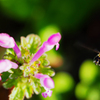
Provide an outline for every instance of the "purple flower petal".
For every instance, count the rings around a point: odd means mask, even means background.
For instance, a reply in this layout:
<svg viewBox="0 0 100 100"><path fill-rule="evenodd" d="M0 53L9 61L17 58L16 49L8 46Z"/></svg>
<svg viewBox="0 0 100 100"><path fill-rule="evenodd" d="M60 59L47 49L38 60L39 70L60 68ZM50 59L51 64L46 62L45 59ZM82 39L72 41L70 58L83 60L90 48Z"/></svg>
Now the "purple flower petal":
<svg viewBox="0 0 100 100"><path fill-rule="evenodd" d="M60 49L59 48L59 43L57 43L56 46L56 50Z"/></svg>
<svg viewBox="0 0 100 100"><path fill-rule="evenodd" d="M45 99L48 95L50 97L52 95L52 91L49 90L53 88L54 88L54 81L52 80L53 79L48 76L49 75L44 75L39 73L37 75L36 73L34 77L38 78L39 80L40 78L40 82L42 86L43 86L46 91L47 92L42 93L42 95Z"/></svg>
<svg viewBox="0 0 100 100"><path fill-rule="evenodd" d="M45 75L39 73L37 74L36 74L33 76L39 79Z"/></svg>
<svg viewBox="0 0 100 100"><path fill-rule="evenodd" d="M11 38L8 34L4 33L0 33L0 46L4 47L5 48L13 48L15 46L15 42L12 36Z"/></svg>
<svg viewBox="0 0 100 100"><path fill-rule="evenodd" d="M59 42L61 38L61 37L60 33L58 33L51 35L48 39L48 40L43 43L43 44L37 52L33 57L30 63L31 64L35 61L44 53L50 50L56 45L56 50L58 50L59 46Z"/></svg>
<svg viewBox="0 0 100 100"><path fill-rule="evenodd" d="M19 66L15 63L11 61L10 62L11 64L13 69L17 69L18 67Z"/></svg>
<svg viewBox="0 0 100 100"><path fill-rule="evenodd" d="M5 72L12 68L16 69L17 67L18 69L18 65L15 63L11 61L6 59L7 60L0 60L0 73Z"/></svg>
<svg viewBox="0 0 100 100"><path fill-rule="evenodd" d="M2 79L0 75L0 77L0 82Z"/></svg>
<svg viewBox="0 0 100 100"><path fill-rule="evenodd" d="M22 57L21 56L21 52L16 43L15 42L15 46L13 48L18 58Z"/></svg>
<svg viewBox="0 0 100 100"><path fill-rule="evenodd" d="M0 33L0 46L4 47L5 48L13 48L15 52L16 53L18 58L22 57L21 56L21 53L13 37L10 36L6 33Z"/></svg>
<svg viewBox="0 0 100 100"><path fill-rule="evenodd" d="M52 91L50 90L48 90L47 93L50 98L52 94Z"/></svg>
<svg viewBox="0 0 100 100"><path fill-rule="evenodd" d="M49 90L47 91L42 93L42 95L45 99L47 96L51 97L52 93L53 92Z"/></svg>
<svg viewBox="0 0 100 100"><path fill-rule="evenodd" d="M37 52L32 59L30 63L31 64L39 58L44 52L43 47L41 47Z"/></svg>
<svg viewBox="0 0 100 100"><path fill-rule="evenodd" d="M54 87L54 81L50 78L45 78L43 82L45 87L49 89L55 88Z"/></svg>
<svg viewBox="0 0 100 100"><path fill-rule="evenodd" d="M52 35L48 38L47 42L51 45L55 45L60 41L61 37L60 33L57 33Z"/></svg>
<svg viewBox="0 0 100 100"><path fill-rule="evenodd" d="M43 87L49 89L55 88L54 87L54 82L49 76L45 75L44 76L40 78L40 82Z"/></svg>
<svg viewBox="0 0 100 100"><path fill-rule="evenodd" d="M47 92L43 92L42 95L45 99L48 95Z"/></svg>

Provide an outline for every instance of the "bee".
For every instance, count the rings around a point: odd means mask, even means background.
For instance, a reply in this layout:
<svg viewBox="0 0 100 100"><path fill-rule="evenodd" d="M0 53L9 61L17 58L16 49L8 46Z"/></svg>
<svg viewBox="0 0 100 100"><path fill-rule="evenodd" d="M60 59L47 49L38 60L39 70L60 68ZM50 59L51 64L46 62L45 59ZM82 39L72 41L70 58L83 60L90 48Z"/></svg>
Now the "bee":
<svg viewBox="0 0 100 100"><path fill-rule="evenodd" d="M100 51L95 58L94 56L94 60L93 61L95 64L100 66Z"/></svg>
<svg viewBox="0 0 100 100"><path fill-rule="evenodd" d="M100 52L98 50L94 50L82 44L78 43L78 45L80 45L82 47L92 51L98 53L94 58L93 60L93 64L94 62L95 64L100 66Z"/></svg>

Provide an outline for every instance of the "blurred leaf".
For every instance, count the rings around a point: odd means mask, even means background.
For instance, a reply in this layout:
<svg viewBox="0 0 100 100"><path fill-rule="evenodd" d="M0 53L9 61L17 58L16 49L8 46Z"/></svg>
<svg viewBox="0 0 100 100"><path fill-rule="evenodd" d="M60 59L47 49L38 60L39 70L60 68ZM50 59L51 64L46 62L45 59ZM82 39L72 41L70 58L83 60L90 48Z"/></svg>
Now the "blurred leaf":
<svg viewBox="0 0 100 100"><path fill-rule="evenodd" d="M40 72L43 74L45 74L49 76L54 76L55 74L55 72L51 69L50 65L49 67L43 67L39 69L39 73Z"/></svg>
<svg viewBox="0 0 100 100"><path fill-rule="evenodd" d="M18 69L11 69L12 73L9 77L11 79L15 78L13 79L15 79L21 76L22 75L22 71Z"/></svg>
<svg viewBox="0 0 100 100"><path fill-rule="evenodd" d="M1 78L2 76L2 82L5 82L9 77L10 73L8 72L3 72Z"/></svg>
<svg viewBox="0 0 100 100"><path fill-rule="evenodd" d="M36 85L34 89L35 94L39 94L41 91L40 87L36 87Z"/></svg>
<svg viewBox="0 0 100 100"><path fill-rule="evenodd" d="M6 15L12 18L19 20L24 20L28 17L29 17L33 10L34 6L33 7L34 1L32 0L28 0L30 1L24 0L15 0L17 1L11 0L0 0L0 2L2 6L2 7L6 13Z"/></svg>
<svg viewBox="0 0 100 100"><path fill-rule="evenodd" d="M100 86L96 85L98 86L90 88L90 91L88 93L87 100L99 100L100 98ZM99 88L98 89L98 87L99 87Z"/></svg>
<svg viewBox="0 0 100 100"><path fill-rule="evenodd" d="M8 48L6 52L6 54L10 54L15 55L15 53L13 49L12 48Z"/></svg>
<svg viewBox="0 0 100 100"><path fill-rule="evenodd" d="M75 90L75 94L77 98L81 100L85 100L88 94L89 87L81 83L78 83Z"/></svg>
<svg viewBox="0 0 100 100"><path fill-rule="evenodd" d="M50 38L48 37L55 33L60 32L59 28L55 25L49 25L43 28L39 31L39 35L41 38L42 43L43 42L48 40L46 39Z"/></svg>
<svg viewBox="0 0 100 100"><path fill-rule="evenodd" d="M20 70L22 70L25 78L26 77L30 74L30 69L29 71L28 65L24 65L20 67Z"/></svg>
<svg viewBox="0 0 100 100"><path fill-rule="evenodd" d="M41 43L40 38L39 36L34 34L31 34L27 36L26 39L29 45L30 45L30 49L29 49L31 53L34 53L32 54L36 53Z"/></svg>
<svg viewBox="0 0 100 100"><path fill-rule="evenodd" d="M22 84L18 84L18 86L13 88L13 89L10 95L9 96L9 100L23 100L24 98L24 92L25 94L24 85Z"/></svg>
<svg viewBox="0 0 100 100"><path fill-rule="evenodd" d="M62 55L55 51L57 50L53 49L46 53L48 55L47 58L49 61L51 66L54 67L61 67L63 63L63 59Z"/></svg>
<svg viewBox="0 0 100 100"><path fill-rule="evenodd" d="M83 62L80 68L79 73L80 80L84 83L88 85L92 84L95 80L98 75L99 71L98 73L98 67L94 64L92 60L87 60Z"/></svg>
<svg viewBox="0 0 100 100"><path fill-rule="evenodd" d="M11 60L15 60L16 59L14 54L13 56L11 53L10 53L8 54L6 54L2 57L5 59Z"/></svg>
<svg viewBox="0 0 100 100"><path fill-rule="evenodd" d="M34 34L30 34L30 35L28 35L26 38L23 37L21 38L21 43L23 46L26 47L25 42L27 44L27 47L29 50L31 54L33 53L33 54L36 53L36 51L37 51L41 43L39 36ZM25 40L25 39L27 39ZM27 42L27 43L26 42Z"/></svg>
<svg viewBox="0 0 100 100"><path fill-rule="evenodd" d="M25 37L21 36L21 43L22 47L27 47L28 45L28 44Z"/></svg>
<svg viewBox="0 0 100 100"><path fill-rule="evenodd" d="M50 63L47 58L47 54L44 53L39 59L43 67L44 66L48 66Z"/></svg>
<svg viewBox="0 0 100 100"><path fill-rule="evenodd" d="M33 91L32 85L29 83L26 84L25 92L26 98L28 98L32 97Z"/></svg>
<svg viewBox="0 0 100 100"><path fill-rule="evenodd" d="M9 79L4 83L3 84L4 88L8 89L15 85L16 85L17 81L16 79Z"/></svg>
<svg viewBox="0 0 100 100"><path fill-rule="evenodd" d="M28 49L26 48L21 47L21 52L22 56L27 63L30 59L27 58L30 58L30 53Z"/></svg>
<svg viewBox="0 0 100 100"><path fill-rule="evenodd" d="M34 78L36 77L31 76L30 79L30 83L31 81L30 85L31 84L35 93L35 94L39 94L41 90L40 88L40 84L38 80L39 79Z"/></svg>
<svg viewBox="0 0 100 100"><path fill-rule="evenodd" d="M72 77L72 76L67 73L63 72L60 72L56 74L53 79L54 79L55 87L55 92L58 93L63 93L72 91L72 90L74 87L74 81Z"/></svg>

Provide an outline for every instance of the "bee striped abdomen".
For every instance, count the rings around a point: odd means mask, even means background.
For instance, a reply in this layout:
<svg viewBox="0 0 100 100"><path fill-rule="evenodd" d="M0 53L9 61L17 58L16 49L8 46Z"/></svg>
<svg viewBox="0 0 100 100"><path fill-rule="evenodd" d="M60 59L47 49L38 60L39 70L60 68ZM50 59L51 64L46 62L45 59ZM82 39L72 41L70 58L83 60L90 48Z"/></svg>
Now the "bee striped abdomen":
<svg viewBox="0 0 100 100"><path fill-rule="evenodd" d="M93 61L95 64L100 66L100 52L94 59L94 61Z"/></svg>

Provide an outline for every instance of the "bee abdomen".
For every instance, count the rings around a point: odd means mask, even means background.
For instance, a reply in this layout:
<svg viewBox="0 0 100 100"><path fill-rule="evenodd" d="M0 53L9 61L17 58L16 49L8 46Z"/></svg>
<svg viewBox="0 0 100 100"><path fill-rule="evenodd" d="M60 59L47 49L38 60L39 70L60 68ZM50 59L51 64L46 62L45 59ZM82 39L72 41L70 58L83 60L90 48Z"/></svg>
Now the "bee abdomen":
<svg viewBox="0 0 100 100"><path fill-rule="evenodd" d="M94 59L94 61L93 61L95 64L100 66L100 54L98 54Z"/></svg>

